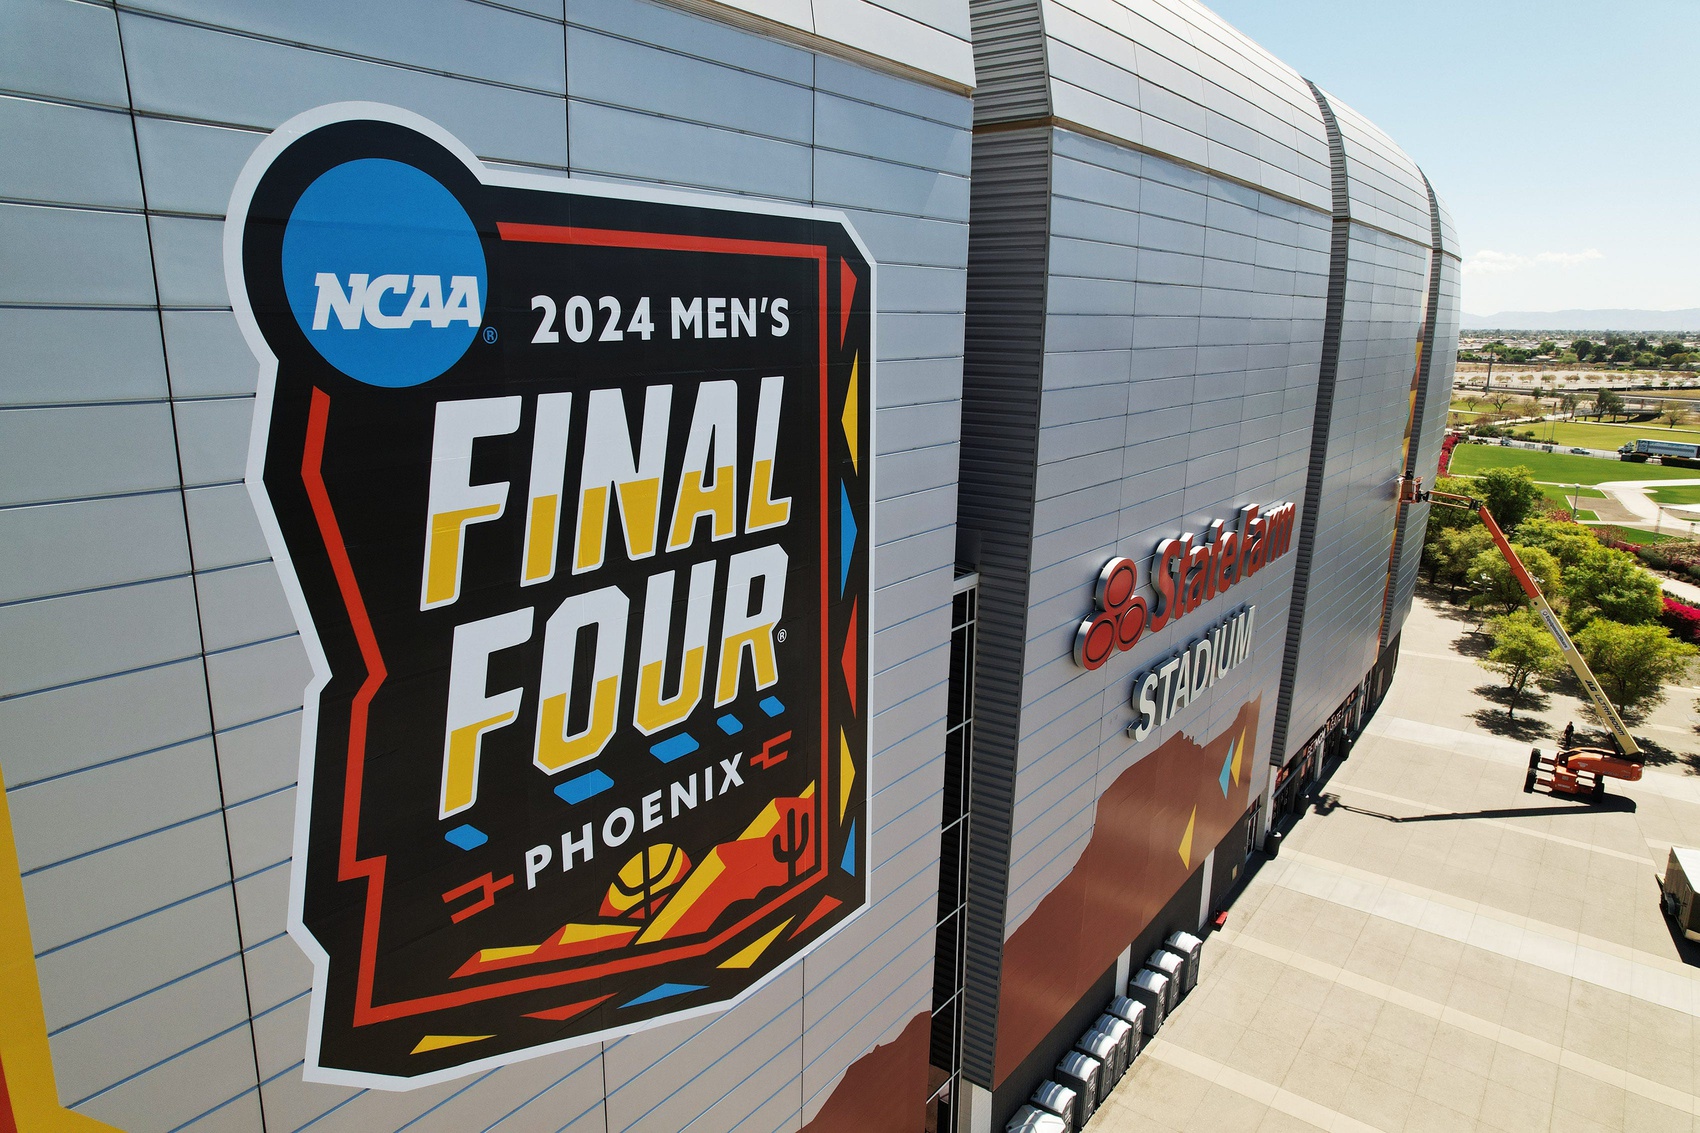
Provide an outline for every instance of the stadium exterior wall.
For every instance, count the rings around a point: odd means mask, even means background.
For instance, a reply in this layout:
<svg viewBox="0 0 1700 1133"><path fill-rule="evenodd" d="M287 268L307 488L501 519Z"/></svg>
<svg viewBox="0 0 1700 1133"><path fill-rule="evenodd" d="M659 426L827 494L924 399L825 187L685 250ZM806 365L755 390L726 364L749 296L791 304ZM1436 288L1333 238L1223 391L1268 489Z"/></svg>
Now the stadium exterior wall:
<svg viewBox="0 0 1700 1133"><path fill-rule="evenodd" d="M918 1130L940 1120L1000 1129L1126 970L1174 929L1197 929L1325 748L1361 725L1384 690L1413 593L1425 508L1397 503L1400 475L1434 476L1457 348L1459 260L1452 220L1418 168L1380 131L1190 0L525 0L256 7L219 0L16 0L0 18L0 237L9 265L0 298L0 738L0 1101L20 1127L152 1130ZM595 437L584 419L603 365L530 370L525 349L576 338L564 298L612 240L583 217L641 215L619 256L696 256L652 273L654 335L680 352L619 386L633 427L658 381L677 389L661 479L671 507L693 459L737 466L738 488L685 522L677 565L727 564L788 522L819 521L820 538L701 629L719 634L778 592L820 596L818 631L791 608L730 651L731 697L686 716L692 752L624 734L592 758L617 787L544 765L539 691L472 735L473 776L513 776L522 806L449 815L448 661L368 695L375 770L428 793L431 846L395 845L389 794L348 806L328 786L331 731L356 696L338 657L373 657L313 595L364 593L380 632L391 608L450 639L417 574L441 463L471 492L506 477L507 504L461 523L467 564L500 535L531 556L545 404L573 407L568 492ZM337 449L345 408L385 390L319 353L312 311L267 360L288 312L240 270L266 238L265 194L313 138L371 138L379 120L412 132L397 151L344 140L350 162L439 143L464 169L438 178L476 218L491 268L442 384L488 374L488 393L409 392L439 416L415 458L386 426ZM520 1008L554 1037L509 1041L475 1003L425 1009L397 1055L339 1054L338 1034L387 1034L341 961L342 908L371 884L339 870L378 853L420 852L416 914L370 987L463 980L558 955L542 979L578 979L590 930L645 944L722 873L753 878L644 996L569 994ZM644 847L580 909L592 863L532 828L583 814L603 838L625 770L714 786L731 831L685 844L682 876ZM732 296L733 255L797 256L820 233L819 275L781 274L820 375L804 430L773 426L754 398L771 373L813 391L813 362L675 313L669 298ZM561 333L549 340L483 200L534 210L530 254L563 258ZM1085 666L1074 653L1083 621L1135 616L1096 589L1106 564L1126 557L1151 615L1137 641ZM395 586L363 557L390 537L382 506L358 529L351 501L392 474L418 489L393 507L414 574ZM433 941L462 939L460 913L547 927L550 937L493 937L460 968L421 975ZM1165 539L1203 540L1221 520L1208 593L1159 599ZM459 465L435 457L452 404L523 402L513 427L485 426ZM694 440L711 374L750 396L722 424L736 458ZM376 335L404 291L318 312ZM1144 679L1183 654L1203 674L1202 637L1212 673L1172 707L1174 666L1153 699ZM565 559L556 577L512 582L512 605L589 589ZM274 465L316 501L300 516L345 553L298 541ZM620 719L634 718L644 586L621 585L634 610ZM288 392L303 373L316 394L303 448L286 451ZM461 334L442 291L412 285L427 335ZM745 798L799 752L818 778ZM940 887L967 894L960 938L946 950ZM370 811L347 859L304 856ZM820 683L793 697L800 656L819 637ZM634 571L630 478L617 478L619 518ZM551 877L578 887L560 908L533 910ZM939 817L966 803L966 862ZM967 594L977 602L977 644L958 662ZM709 932L781 889L791 904ZM505 696L493 646L478 701ZM596 726L593 706L562 710L561 729ZM834 897L790 896L817 878ZM664 673L689 649L668 637Z"/></svg>

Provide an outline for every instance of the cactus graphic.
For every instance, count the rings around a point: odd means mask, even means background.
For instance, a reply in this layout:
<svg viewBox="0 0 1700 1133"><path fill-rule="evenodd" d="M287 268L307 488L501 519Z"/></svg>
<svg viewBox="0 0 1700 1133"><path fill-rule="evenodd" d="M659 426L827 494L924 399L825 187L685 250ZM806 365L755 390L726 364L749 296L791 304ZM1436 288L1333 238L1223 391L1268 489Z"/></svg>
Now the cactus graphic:
<svg viewBox="0 0 1700 1133"><path fill-rule="evenodd" d="M786 864L787 870L787 885L797 879L797 862L801 859L810 839L810 816L805 810L801 814L801 825L799 830L799 808L793 808L787 812L784 841L778 833L772 837L772 846L775 859Z"/></svg>

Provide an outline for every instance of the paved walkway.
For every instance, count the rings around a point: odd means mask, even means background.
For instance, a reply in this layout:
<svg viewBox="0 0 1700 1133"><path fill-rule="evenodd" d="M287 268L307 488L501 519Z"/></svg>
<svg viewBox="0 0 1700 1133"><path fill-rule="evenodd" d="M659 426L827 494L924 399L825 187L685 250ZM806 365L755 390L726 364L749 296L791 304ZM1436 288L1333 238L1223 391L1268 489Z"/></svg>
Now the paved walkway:
<svg viewBox="0 0 1700 1133"><path fill-rule="evenodd" d="M1700 779L1675 762L1634 784L1613 783L1607 804L1594 807L1521 790L1530 742L1490 734L1459 714L1488 675L1445 647L1458 625L1419 600L1394 686L1376 718L1273 861L1264 862L1230 910L1228 927L1206 941L1203 977L1087 1128L1092 1133L1155 1130L1231 1133L1237 1130L1694 1130L1700 1102L1700 949L1673 935L1659 910L1657 880L1671 843L1700 844Z"/></svg>
<svg viewBox="0 0 1700 1133"><path fill-rule="evenodd" d="M1615 481L1595 485L1614 499L1643 524L1650 527L1656 523L1669 524L1673 533L1682 533L1685 524L1679 522L1673 523L1668 519L1660 520L1661 506L1651 499L1646 490L1651 488L1700 485L1700 479L1689 479L1667 480Z"/></svg>

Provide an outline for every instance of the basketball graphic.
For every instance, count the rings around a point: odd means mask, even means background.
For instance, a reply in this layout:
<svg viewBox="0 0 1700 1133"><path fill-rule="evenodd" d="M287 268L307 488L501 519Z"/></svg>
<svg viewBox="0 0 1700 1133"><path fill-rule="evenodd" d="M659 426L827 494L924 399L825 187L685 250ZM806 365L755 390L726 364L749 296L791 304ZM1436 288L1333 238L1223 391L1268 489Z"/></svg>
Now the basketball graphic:
<svg viewBox="0 0 1700 1133"><path fill-rule="evenodd" d="M609 888L601 910L602 916L622 916L645 921L662 903L676 884L688 873L691 863L687 854L677 846L669 843L657 843L633 856L621 867Z"/></svg>

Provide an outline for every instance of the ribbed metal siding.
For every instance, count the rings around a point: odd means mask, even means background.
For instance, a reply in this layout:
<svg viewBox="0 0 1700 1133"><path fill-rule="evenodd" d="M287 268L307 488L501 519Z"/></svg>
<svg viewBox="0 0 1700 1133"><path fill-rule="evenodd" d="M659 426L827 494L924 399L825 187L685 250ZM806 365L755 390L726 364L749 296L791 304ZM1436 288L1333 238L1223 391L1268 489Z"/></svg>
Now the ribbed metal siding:
<svg viewBox="0 0 1700 1133"><path fill-rule="evenodd" d="M1043 119L1051 114L1045 40L1040 5L1034 0L973 0L970 6L977 84L974 99L975 125Z"/></svg>
<svg viewBox="0 0 1700 1133"><path fill-rule="evenodd" d="M1044 343L1050 188L1051 130L1039 127L978 134L973 149L958 529L979 543L977 568L981 575L976 687L977 718L973 758L965 1028L962 1071L968 1079L989 1088L992 1083L1024 665Z"/></svg>
<svg viewBox="0 0 1700 1133"><path fill-rule="evenodd" d="M1441 296L1443 246L1439 204L1425 173L1424 184L1429 200L1432 248L1424 323L1423 349L1412 416L1413 430L1404 476L1415 477L1436 465L1451 388L1449 380L1438 398L1432 396ZM1395 580L1384 617L1380 644L1385 648L1397 632L1410 608L1420 567L1422 540L1430 509L1427 503L1413 503L1399 512L1392 572ZM1415 531L1416 540L1407 539L1407 533ZM1432 476L1427 476L1424 484L1431 486ZM1440 427L1434 427L1437 414Z"/></svg>
<svg viewBox="0 0 1700 1133"><path fill-rule="evenodd" d="M1345 306L1350 222L1350 202L1345 154L1339 128L1328 101L1314 83L1309 84L1325 123L1329 142L1333 202L1328 293L1307 481L1302 513L1278 703L1270 751L1273 762L1282 763L1287 759L1288 731L1305 614L1328 449Z"/></svg>

